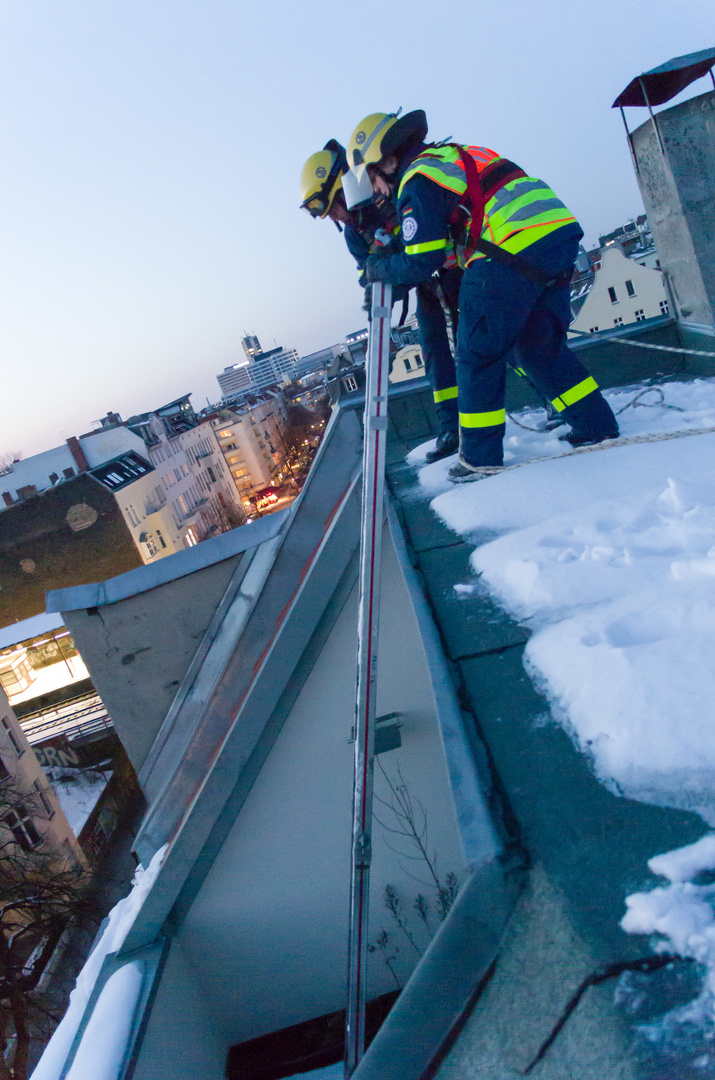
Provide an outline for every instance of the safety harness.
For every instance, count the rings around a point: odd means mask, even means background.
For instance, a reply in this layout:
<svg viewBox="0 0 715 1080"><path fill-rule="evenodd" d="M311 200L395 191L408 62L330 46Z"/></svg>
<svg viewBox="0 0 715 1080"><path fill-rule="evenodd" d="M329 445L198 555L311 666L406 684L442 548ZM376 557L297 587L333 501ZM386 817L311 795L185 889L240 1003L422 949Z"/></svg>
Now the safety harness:
<svg viewBox="0 0 715 1080"><path fill-rule="evenodd" d="M507 159L501 158L493 165L489 165L480 173L473 157L458 143L445 143L439 145L452 147L457 151L465 169L467 188L466 193L469 207L457 207L457 215L462 211L469 214L465 251L467 261L473 252L477 251L514 270L527 279L545 289L568 284L572 275L572 269L565 270L555 276L550 275L524 258L482 238L482 233L486 205L497 190L514 180L528 175L522 169Z"/></svg>

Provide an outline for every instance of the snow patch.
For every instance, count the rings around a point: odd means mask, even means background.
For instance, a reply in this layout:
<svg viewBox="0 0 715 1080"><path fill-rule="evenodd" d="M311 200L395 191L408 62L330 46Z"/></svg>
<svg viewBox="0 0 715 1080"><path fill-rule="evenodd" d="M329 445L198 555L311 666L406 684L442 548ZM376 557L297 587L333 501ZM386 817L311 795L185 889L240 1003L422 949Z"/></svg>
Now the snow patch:
<svg viewBox="0 0 715 1080"><path fill-rule="evenodd" d="M61 807L65 814L74 835L78 837L82 829L100 798L110 779L112 773L99 770L88 771L73 770L57 767L46 767L45 772L52 785Z"/></svg>
<svg viewBox="0 0 715 1080"><path fill-rule="evenodd" d="M77 978L75 989L71 993L68 1009L46 1048L32 1075L32 1080L59 1080L96 981L105 958L121 947L157 876L167 849L167 844L155 854L146 870L140 866L136 871L132 891L109 912L105 929ZM122 980L117 980L110 996L115 1008L119 1008L117 996L119 986L129 1009L129 999L134 992L134 976L128 975ZM94 1064L102 1061L106 1029L91 1044ZM71 1073L73 1080L78 1080L80 1073L74 1073L74 1064ZM86 1031L82 1043L90 1049ZM96 1076L97 1072L84 1072L82 1076ZM111 983L110 978L101 996Z"/></svg>
<svg viewBox="0 0 715 1080"><path fill-rule="evenodd" d="M715 699L715 669L710 660L715 651L715 433L704 433L671 440L625 446L543 460L468 485L448 485L446 461L423 467L418 477L424 491L445 487L432 501L433 509L451 529L468 539L480 531L496 537L474 549L470 562L483 587L513 616L533 631L525 653L525 663L581 749L591 755L598 777L614 790L640 800L697 811L715 826L715 728L704 722ZM666 386L667 399L686 411L681 413L659 407L630 409L621 416L624 436L710 426L715 418L715 380ZM537 439L539 457L564 447L552 433L537 436L512 425L506 432L513 461L528 460ZM634 390L607 394L614 407L633 398Z"/></svg>

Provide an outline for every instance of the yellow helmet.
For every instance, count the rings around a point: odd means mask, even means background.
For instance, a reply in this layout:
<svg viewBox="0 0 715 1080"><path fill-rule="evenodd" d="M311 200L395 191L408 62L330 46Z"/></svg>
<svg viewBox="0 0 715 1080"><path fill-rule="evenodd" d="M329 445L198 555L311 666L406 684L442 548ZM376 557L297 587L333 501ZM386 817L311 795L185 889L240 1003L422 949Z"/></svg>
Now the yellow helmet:
<svg viewBox="0 0 715 1080"><path fill-rule="evenodd" d="M345 149L334 139L325 144L324 149L312 155L306 162L301 173L300 184L302 202L300 206L315 218L326 218L337 194L342 189L342 177L348 168Z"/></svg>
<svg viewBox="0 0 715 1080"><path fill-rule="evenodd" d="M344 178L343 185L347 209L353 209L369 201L373 195L372 182L367 169L367 165L377 165L383 158L396 154L410 144L422 144L427 134L427 123L424 111L417 110L400 117L401 108L395 113L380 113L370 114L356 127L349 141L347 155L349 171Z"/></svg>
<svg viewBox="0 0 715 1080"><path fill-rule="evenodd" d="M395 113L377 113L368 115L355 129L348 143L347 156L349 167L371 164L377 164L383 157L393 154L408 142L423 141L427 134L427 124L424 110L415 110L400 117L401 108Z"/></svg>
<svg viewBox="0 0 715 1080"><path fill-rule="evenodd" d="M374 113L363 119L353 132L349 141L347 155L350 167L369 164L378 162L383 157L382 142L384 137L397 120L399 114Z"/></svg>

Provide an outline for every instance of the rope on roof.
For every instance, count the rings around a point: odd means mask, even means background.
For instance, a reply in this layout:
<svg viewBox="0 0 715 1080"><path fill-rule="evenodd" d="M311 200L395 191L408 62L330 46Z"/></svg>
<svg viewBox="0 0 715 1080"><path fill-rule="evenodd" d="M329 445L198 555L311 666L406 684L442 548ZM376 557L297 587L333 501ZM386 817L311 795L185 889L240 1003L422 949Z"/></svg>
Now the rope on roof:
<svg viewBox="0 0 715 1080"><path fill-rule="evenodd" d="M633 341L618 337L620 338L602 339L603 344L620 344L647 349L682 354L715 358L715 352L711 352L699 350L660 345ZM595 335L584 331L570 330L569 333L576 334L583 337L593 338Z"/></svg>

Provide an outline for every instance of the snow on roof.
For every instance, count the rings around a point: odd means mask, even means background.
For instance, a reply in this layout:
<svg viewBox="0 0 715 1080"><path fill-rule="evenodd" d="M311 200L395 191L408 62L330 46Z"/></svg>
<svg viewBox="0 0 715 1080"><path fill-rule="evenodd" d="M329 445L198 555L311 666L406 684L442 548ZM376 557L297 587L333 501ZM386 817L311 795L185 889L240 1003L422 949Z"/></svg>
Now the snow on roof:
<svg viewBox="0 0 715 1080"><path fill-rule="evenodd" d="M476 578L453 585L458 596L485 587L510 614L531 629L524 665L552 705L552 713L591 762L598 778L612 791L636 800L694 811L715 827L715 727L711 722L715 680L715 433L701 430L715 426L715 379L652 387L629 409L641 387L605 392L620 421L622 436L665 435L679 431L696 434L578 453L566 452L557 432L533 434L508 420L505 439L505 463L520 466L476 483L454 486L446 478L451 459L420 468L420 486L433 497L431 506L450 528L469 539L477 530L491 538L475 547L470 560ZM659 933L666 938L663 947L709 965L708 985L715 991L715 920L713 886L691 881L701 870L715 871L715 834L681 851L653 857L649 868L671 884L629 897L623 928L632 933ZM519 422L535 429L543 412L520 413ZM412 463L421 465L430 442L411 452Z"/></svg>
<svg viewBox="0 0 715 1080"><path fill-rule="evenodd" d="M52 785L61 807L65 814L74 835L78 837L109 781L111 772L72 770L56 767L47 767L45 772Z"/></svg>
<svg viewBox="0 0 715 1080"><path fill-rule="evenodd" d="M146 869L139 867L135 875L133 887L129 894L114 907L107 918L105 928L78 977L67 1011L53 1035L32 1075L32 1080L58 1080L62 1073L101 968L107 956L120 948L158 874L166 850L164 846L158 851ZM99 1017L107 1018L101 1027L91 1020L86 1029L69 1075L78 1080L79 1076L112 1077L117 1072L98 1071L109 1046L114 1054L111 1061L116 1063L116 1053L126 1046L127 1019L137 997L136 977L130 973L120 979L108 981L97 1004L105 1001ZM79 1068L83 1060L95 1064L95 1069L91 1073L85 1069L80 1073Z"/></svg>

